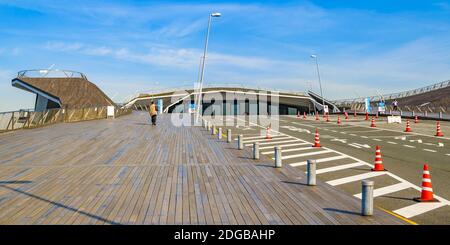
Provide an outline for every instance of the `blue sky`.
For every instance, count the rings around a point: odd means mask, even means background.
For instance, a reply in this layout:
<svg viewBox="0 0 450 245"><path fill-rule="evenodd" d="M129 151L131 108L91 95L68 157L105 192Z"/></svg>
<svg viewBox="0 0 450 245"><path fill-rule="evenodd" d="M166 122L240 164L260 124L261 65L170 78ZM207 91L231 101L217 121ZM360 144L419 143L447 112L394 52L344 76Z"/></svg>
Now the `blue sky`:
<svg viewBox="0 0 450 245"><path fill-rule="evenodd" d="M262 2L216 1L67 1L26 1L0 0L0 111L34 107L34 97L30 94L11 87L10 83L17 71L25 69L46 68L55 63L55 68L81 71L117 102L122 102L129 96L139 91L146 91L169 87L192 86L197 79L199 62L204 43L208 14L215 11L222 12L222 17L213 20L205 79L208 84L231 83L266 88L275 88L299 91L310 89L318 91L314 62L309 58L312 53L318 54L325 96L334 99L403 91L450 79L450 2L440 0L416 1L379 0L375 1L266 1Z"/></svg>

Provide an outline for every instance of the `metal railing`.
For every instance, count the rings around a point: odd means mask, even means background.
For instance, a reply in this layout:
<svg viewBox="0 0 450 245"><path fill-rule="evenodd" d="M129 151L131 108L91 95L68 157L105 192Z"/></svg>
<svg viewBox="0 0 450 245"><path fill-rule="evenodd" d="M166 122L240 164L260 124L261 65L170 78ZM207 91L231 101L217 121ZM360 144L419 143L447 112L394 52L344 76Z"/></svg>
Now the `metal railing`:
<svg viewBox="0 0 450 245"><path fill-rule="evenodd" d="M23 70L18 72L17 76L18 78L22 77L43 78L47 77L51 77L76 78L82 78L87 80L87 78L83 73L75 71L68 70L48 69L34 69L32 70Z"/></svg>
<svg viewBox="0 0 450 245"><path fill-rule="evenodd" d="M65 123L101 119L107 118L107 106L96 107L77 109L52 109L39 112L24 110L0 113L0 132L12 131L13 130L35 128L49 125L57 123ZM132 113L132 109L122 108L115 108L115 116L117 117Z"/></svg>
<svg viewBox="0 0 450 245"><path fill-rule="evenodd" d="M450 86L450 80L449 80L438 83L417 89L396 93L392 93L379 96L380 95L374 96L369 96L370 100L374 102L379 101L381 97L384 100L390 100L402 98L419 94L425 93L436 90L448 87ZM339 106L348 104L357 103L364 103L366 97L360 97L362 98L344 99L338 100L334 100L334 103Z"/></svg>

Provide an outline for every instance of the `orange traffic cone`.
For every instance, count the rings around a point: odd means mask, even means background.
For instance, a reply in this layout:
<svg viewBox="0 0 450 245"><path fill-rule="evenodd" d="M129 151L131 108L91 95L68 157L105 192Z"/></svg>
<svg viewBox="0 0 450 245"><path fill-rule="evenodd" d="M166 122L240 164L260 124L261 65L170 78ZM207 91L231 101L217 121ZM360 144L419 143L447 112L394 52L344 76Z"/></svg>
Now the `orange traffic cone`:
<svg viewBox="0 0 450 245"><path fill-rule="evenodd" d="M316 115L315 120L318 121L319 121L318 111L317 113L316 111L315 117Z"/></svg>
<svg viewBox="0 0 450 245"><path fill-rule="evenodd" d="M354 114L355 119L357 117L357 113L355 109Z"/></svg>
<svg viewBox="0 0 450 245"><path fill-rule="evenodd" d="M341 121L340 116L338 116L337 123L339 126L341 123Z"/></svg>
<svg viewBox="0 0 450 245"><path fill-rule="evenodd" d="M418 116L416 114L415 119L415 123L419 123Z"/></svg>
<svg viewBox="0 0 450 245"><path fill-rule="evenodd" d="M373 117L372 118L370 127L377 127L375 125L375 121Z"/></svg>
<svg viewBox="0 0 450 245"><path fill-rule="evenodd" d="M300 118L300 112L297 112L297 118Z"/></svg>
<svg viewBox="0 0 450 245"><path fill-rule="evenodd" d="M406 122L406 127L405 132L411 132L410 122L408 119Z"/></svg>
<svg viewBox="0 0 450 245"><path fill-rule="evenodd" d="M379 117L378 112L377 110L376 115L375 117L378 118Z"/></svg>
<svg viewBox="0 0 450 245"><path fill-rule="evenodd" d="M421 197L419 198L415 198L413 199L419 202L438 202L434 197L429 169L428 164L424 164L423 171L422 184Z"/></svg>
<svg viewBox="0 0 450 245"><path fill-rule="evenodd" d="M381 152L380 145L379 147L377 144L376 149L375 164L373 169L370 170L375 171L386 171L383 166L383 164L381 156Z"/></svg>
<svg viewBox="0 0 450 245"><path fill-rule="evenodd" d="M304 119L308 118L306 116L306 112L304 112L303 116L303 120Z"/></svg>
<svg viewBox="0 0 450 245"><path fill-rule="evenodd" d="M369 119L369 115L367 111L366 113L365 120L368 121Z"/></svg>
<svg viewBox="0 0 450 245"><path fill-rule="evenodd" d="M315 141L313 146L311 147L321 147L320 143L320 139L317 127L316 129L315 136Z"/></svg>
<svg viewBox="0 0 450 245"><path fill-rule="evenodd" d="M328 114L326 116L326 122L330 122Z"/></svg>
<svg viewBox="0 0 450 245"><path fill-rule="evenodd" d="M440 137L444 136L441 130L440 123L438 120L437 125L437 129L435 137L436 136Z"/></svg>
<svg viewBox="0 0 450 245"><path fill-rule="evenodd" d="M271 128L270 129L270 124L266 129L266 139L272 139L270 132Z"/></svg>
<svg viewBox="0 0 450 245"><path fill-rule="evenodd" d="M349 118L348 113L347 112L343 113L345 114L345 119L348 120Z"/></svg>

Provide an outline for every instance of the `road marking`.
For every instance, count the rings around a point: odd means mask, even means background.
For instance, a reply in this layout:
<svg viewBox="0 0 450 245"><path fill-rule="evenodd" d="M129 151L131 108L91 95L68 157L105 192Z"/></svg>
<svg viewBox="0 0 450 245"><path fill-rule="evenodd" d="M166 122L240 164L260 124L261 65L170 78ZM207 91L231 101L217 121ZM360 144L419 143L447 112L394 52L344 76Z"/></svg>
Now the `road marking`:
<svg viewBox="0 0 450 245"><path fill-rule="evenodd" d="M373 193L373 197L376 197L388 194L406 189L411 187L409 184L401 182L396 184L380 188L376 189L374 189ZM360 192L359 194L355 194L354 196L360 199L362 198L362 194Z"/></svg>
<svg viewBox="0 0 450 245"><path fill-rule="evenodd" d="M265 135L258 135L260 136L249 137L245 137L243 138L244 140L257 139L265 138L267 136ZM284 137L281 135L277 136L279 135L275 136L273 136L273 138L280 137Z"/></svg>
<svg viewBox="0 0 450 245"><path fill-rule="evenodd" d="M329 141L338 141L345 144L346 142L347 144L347 140L345 139L341 139L335 138Z"/></svg>
<svg viewBox="0 0 450 245"><path fill-rule="evenodd" d="M347 145L352 146L356 148L361 148L363 147L368 149L371 148L370 146L366 144L352 143Z"/></svg>
<svg viewBox="0 0 450 245"><path fill-rule="evenodd" d="M282 160L294 158L306 156L317 155L327 153L333 152L330 150L323 150L321 151L311 152L299 154L294 155L282 156ZM310 147L313 149L315 148Z"/></svg>
<svg viewBox="0 0 450 245"><path fill-rule="evenodd" d="M331 185L334 186L340 185L356 181L370 178L386 174L386 172L382 171L378 171L380 172L371 172L353 176L342 178L334 180L328 181L326 183Z"/></svg>
<svg viewBox="0 0 450 245"><path fill-rule="evenodd" d="M299 142L304 142L304 141L297 139L293 138L295 139L283 141L271 141L259 143L259 145L264 145L277 144L284 143ZM245 146L252 146L252 144L245 144Z"/></svg>
<svg viewBox="0 0 450 245"><path fill-rule="evenodd" d="M290 136L286 136L282 137L269 139L264 139L266 138L255 140L243 140L243 143L251 143L249 142L253 143L256 142L271 141L288 139L292 139L291 138Z"/></svg>
<svg viewBox="0 0 450 245"><path fill-rule="evenodd" d="M388 172L372 172L368 174L386 174L399 182L405 183L409 184L411 188L418 190L416 191L421 191L421 187L417 186L406 180L392 173ZM361 160L357 158L338 151L330 149L326 147L322 148L325 149L336 154L340 155L336 157L340 157L352 159L358 162L364 163L365 164L370 167L374 167L374 165ZM447 200L435 194L434 197L442 203L443 203L443 206L448 205L450 205L450 201ZM298 140L296 141L301 141L309 144L313 144L312 143L296 137L290 136L293 138ZM250 122L250 124L253 124L259 127L264 129L265 127L262 126L255 123ZM315 128L317 126L304 125L307 126ZM236 117L237 120L246 121L241 119L240 119ZM302 162L299 162L297 166L301 165ZM420 203L427 205L431 203ZM433 136L423 135L429 137L435 137ZM386 130L388 131L392 131L396 132L397 131L391 130ZM284 133L278 132L279 133L285 135ZM450 139L450 138L443 138L446 139ZM368 176L363 176L364 178ZM294 164L290 164L291 166ZM353 178L355 177L357 176L353 176ZM368 128L370 127L365 127ZM380 137L382 136L377 136ZM391 137L393 136L388 136ZM426 212L428 211L423 211Z"/></svg>
<svg viewBox="0 0 450 245"><path fill-rule="evenodd" d="M347 158L347 156L340 155L338 156L331 157L318 159L317 158L316 163L327 162L342 159ZM292 163L289 165L294 167L306 165L307 161L304 161L296 163Z"/></svg>
<svg viewBox="0 0 450 245"><path fill-rule="evenodd" d="M412 148L417 148L415 146L407 145L402 145L405 147Z"/></svg>
<svg viewBox="0 0 450 245"><path fill-rule="evenodd" d="M354 136L356 136L358 135L352 133L348 135Z"/></svg>
<svg viewBox="0 0 450 245"><path fill-rule="evenodd" d="M376 207L378 208L385 212L394 216L412 225L417 225L419 224L406 218L400 215L394 213L381 207Z"/></svg>
<svg viewBox="0 0 450 245"><path fill-rule="evenodd" d="M450 154L446 154L444 155L450 156Z"/></svg>
<svg viewBox="0 0 450 245"><path fill-rule="evenodd" d="M373 140L376 141L381 142L383 140L374 138Z"/></svg>
<svg viewBox="0 0 450 245"><path fill-rule="evenodd" d="M345 132L339 132L342 134L348 134Z"/></svg>
<svg viewBox="0 0 450 245"><path fill-rule="evenodd" d="M360 136L361 138L365 138L366 139L370 137L365 136Z"/></svg>
<svg viewBox="0 0 450 245"><path fill-rule="evenodd" d="M353 163L336 166L327 168L320 169L316 170L316 174L320 174L324 173L337 171L342 170L359 166L365 165L366 164L359 162L355 162L357 163Z"/></svg>
<svg viewBox="0 0 450 245"><path fill-rule="evenodd" d="M427 202L423 203L424 202L415 204L402 208L392 211L407 218L410 218L430 211L444 206L448 204L440 202L435 203L431 203Z"/></svg>
<svg viewBox="0 0 450 245"><path fill-rule="evenodd" d="M386 143L393 144L398 144L395 142L389 141Z"/></svg>
<svg viewBox="0 0 450 245"><path fill-rule="evenodd" d="M304 142L300 143L288 144L282 145L278 145L281 147L289 147L294 146L309 145L309 143L305 143ZM275 146L266 146L265 147L261 147L258 149L262 150L267 149L271 149Z"/></svg>
<svg viewBox="0 0 450 245"><path fill-rule="evenodd" d="M424 151L433 152L433 153L438 152L436 150L428 149L423 149Z"/></svg>
<svg viewBox="0 0 450 245"><path fill-rule="evenodd" d="M301 151L310 149L314 149L310 146L308 147L306 147L298 148L281 150L282 153L290 152ZM269 154L273 154L274 152L274 150L270 151L262 152L260 153L266 155Z"/></svg>
<svg viewBox="0 0 450 245"><path fill-rule="evenodd" d="M426 145L432 146L435 144L432 143L422 143Z"/></svg>

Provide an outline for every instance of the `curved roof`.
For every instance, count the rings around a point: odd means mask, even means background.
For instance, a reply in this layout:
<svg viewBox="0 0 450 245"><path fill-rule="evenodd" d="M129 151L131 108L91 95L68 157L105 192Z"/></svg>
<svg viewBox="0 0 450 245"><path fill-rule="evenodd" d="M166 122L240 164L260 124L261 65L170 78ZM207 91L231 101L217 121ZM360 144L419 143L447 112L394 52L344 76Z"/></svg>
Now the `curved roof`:
<svg viewBox="0 0 450 245"><path fill-rule="evenodd" d="M94 84L84 78L72 78L60 77L56 78L50 77L40 77L36 78L24 77L18 77L12 80L12 86L14 86L27 91L39 94L60 104L61 108L80 108L115 105L113 101L101 90Z"/></svg>

